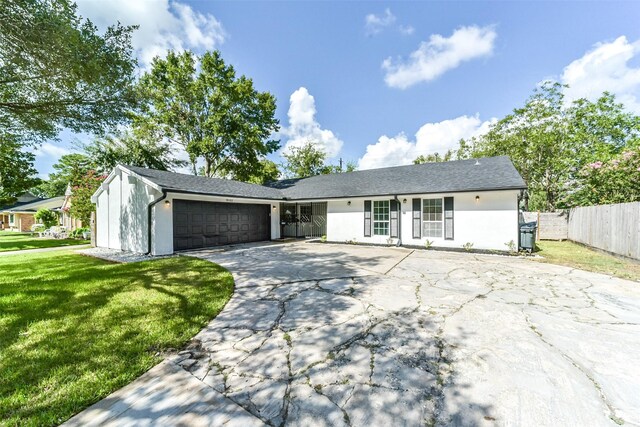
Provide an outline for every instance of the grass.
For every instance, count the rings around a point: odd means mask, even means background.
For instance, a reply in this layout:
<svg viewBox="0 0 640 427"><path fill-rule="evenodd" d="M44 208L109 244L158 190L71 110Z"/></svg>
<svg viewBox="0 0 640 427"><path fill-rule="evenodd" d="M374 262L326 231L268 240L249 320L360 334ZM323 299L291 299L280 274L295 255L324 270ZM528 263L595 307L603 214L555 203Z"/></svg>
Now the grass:
<svg viewBox="0 0 640 427"><path fill-rule="evenodd" d="M602 273L634 281L640 281L640 263L634 262L596 251L581 245L567 241L560 242L556 241L540 241L535 243L540 251L536 253L544 258L539 261L567 266L598 273Z"/></svg>
<svg viewBox="0 0 640 427"><path fill-rule="evenodd" d="M42 238L35 236L33 236L29 233L5 232L0 232L0 252L9 251L13 251L31 249L45 248L86 244L91 243L87 240L77 239L64 239Z"/></svg>
<svg viewBox="0 0 640 427"><path fill-rule="evenodd" d="M58 425L83 409L130 382L160 361L162 352L183 347L204 325L221 311L233 292L233 278L227 270L207 261L186 257L175 257L128 264L116 264L65 251L0 257L0 399L0 425Z"/></svg>

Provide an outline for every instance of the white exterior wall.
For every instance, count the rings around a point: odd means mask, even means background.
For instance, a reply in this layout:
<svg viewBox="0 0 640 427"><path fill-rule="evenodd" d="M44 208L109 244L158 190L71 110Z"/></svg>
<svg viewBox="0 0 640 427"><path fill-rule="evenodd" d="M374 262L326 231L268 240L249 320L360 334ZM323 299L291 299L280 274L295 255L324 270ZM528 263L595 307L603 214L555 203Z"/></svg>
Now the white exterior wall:
<svg viewBox="0 0 640 427"><path fill-rule="evenodd" d="M101 247L108 247L109 219L109 204L108 206L109 199L107 191L102 191L97 199L96 208L96 246Z"/></svg>
<svg viewBox="0 0 640 427"><path fill-rule="evenodd" d="M270 206L271 228L271 239L276 239L280 237L279 213L279 202L272 201L200 195L192 194L168 193L166 198L152 207L152 247L151 251L153 255L161 255L173 253L173 202L175 199L184 200L194 200L208 202L216 202L240 204L264 204Z"/></svg>
<svg viewBox="0 0 640 427"><path fill-rule="evenodd" d="M100 193L97 199L96 210L96 246L141 253L146 253L148 249L148 235L147 230L148 216L147 205L162 194L127 172L119 170L108 184L108 189Z"/></svg>
<svg viewBox="0 0 640 427"><path fill-rule="evenodd" d="M121 196L121 174L118 169L114 178L109 184L108 190L106 191L108 199L108 215L109 219L107 247L114 249L121 249L119 223L120 225L120 218L122 201Z"/></svg>
<svg viewBox="0 0 640 427"><path fill-rule="evenodd" d="M461 248L467 242L473 243L473 249L508 250L507 243L512 240L517 246L518 238L518 221L517 198L519 191L515 190L491 191L443 194L404 195L398 197L401 202L406 199L406 203L401 203L401 236L403 245L424 246L427 237L412 239L412 198L429 198L454 197L454 240L448 240L442 238L427 238L432 241L434 247L450 247ZM380 244L397 243L397 239L389 239L389 236L378 236L364 237L364 200L390 200L389 196L377 198L354 198L328 201L327 240L339 242L354 240L359 243ZM480 201L475 201L475 196L480 196Z"/></svg>

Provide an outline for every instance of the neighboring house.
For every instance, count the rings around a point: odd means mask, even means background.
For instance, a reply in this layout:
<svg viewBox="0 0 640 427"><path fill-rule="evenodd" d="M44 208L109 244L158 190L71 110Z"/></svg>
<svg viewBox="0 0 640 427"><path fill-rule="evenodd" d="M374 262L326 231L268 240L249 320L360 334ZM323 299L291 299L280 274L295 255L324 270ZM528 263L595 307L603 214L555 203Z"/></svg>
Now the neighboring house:
<svg viewBox="0 0 640 427"><path fill-rule="evenodd" d="M326 241L423 246L428 239L436 247L460 247L471 242L474 249L507 250L509 242L518 243L518 200L526 185L507 156L394 167L279 181L263 186L222 179L210 178L120 165L115 168L91 198L96 205L96 246L156 255L167 254L182 250L290 237L326 237Z"/></svg>
<svg viewBox="0 0 640 427"><path fill-rule="evenodd" d="M64 200L60 209L60 222L62 226L66 227L68 231L74 230L83 226L81 221L71 216L70 211L71 206L72 202L72 190L69 184L65 192Z"/></svg>
<svg viewBox="0 0 640 427"><path fill-rule="evenodd" d="M50 209L56 211L60 210L64 200L64 196L57 197L46 199L37 198L27 192L25 195L18 197L18 201L12 205L0 208L0 217L3 223L3 227L8 230L26 232L31 231L31 226L36 223L34 215L39 209L44 208Z"/></svg>

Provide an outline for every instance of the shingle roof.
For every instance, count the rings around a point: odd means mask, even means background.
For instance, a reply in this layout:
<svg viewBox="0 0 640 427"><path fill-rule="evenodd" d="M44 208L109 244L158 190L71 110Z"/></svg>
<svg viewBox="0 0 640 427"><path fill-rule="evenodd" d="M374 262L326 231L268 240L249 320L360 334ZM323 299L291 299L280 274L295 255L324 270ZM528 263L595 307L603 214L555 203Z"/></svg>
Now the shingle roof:
<svg viewBox="0 0 640 427"><path fill-rule="evenodd" d="M163 190L236 197L277 200L286 199L293 200L356 197L383 195L401 195L513 189L526 189L526 184L507 156L495 157L384 168L316 176L298 179L283 180L269 183L264 186L223 179L189 175L130 166L124 167L160 186Z"/></svg>
<svg viewBox="0 0 640 427"><path fill-rule="evenodd" d="M485 158L393 167L317 176L299 179L277 181L266 185L282 190L287 199L317 199L368 196L458 192L467 191L477 191L526 188L526 184L507 156Z"/></svg>
<svg viewBox="0 0 640 427"><path fill-rule="evenodd" d="M173 191L234 197L239 197L259 199L274 199L278 200L283 198L283 194L279 190L259 185L224 179L204 177L145 168L125 165L123 167L147 179L168 191Z"/></svg>
<svg viewBox="0 0 640 427"><path fill-rule="evenodd" d="M52 197L54 198L32 200L27 202L20 202L13 205L0 208L0 211L6 211L29 212L35 212L42 207L46 207L52 209L59 208L62 204L64 200L64 196ZM60 206L57 206L58 202Z"/></svg>

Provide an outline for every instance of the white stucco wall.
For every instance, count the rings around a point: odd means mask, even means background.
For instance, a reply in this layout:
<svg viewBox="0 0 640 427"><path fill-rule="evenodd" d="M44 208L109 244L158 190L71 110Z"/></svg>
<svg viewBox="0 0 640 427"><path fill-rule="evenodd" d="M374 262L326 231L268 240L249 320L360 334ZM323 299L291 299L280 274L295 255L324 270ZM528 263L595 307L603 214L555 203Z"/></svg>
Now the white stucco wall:
<svg viewBox="0 0 640 427"><path fill-rule="evenodd" d="M506 243L512 240L517 244L518 232L517 191L487 191L479 192L400 196L400 200L406 199L407 203L401 203L401 236L403 245L423 246L427 238L412 239L412 198L425 198L454 197L454 240L447 240L440 238L428 238L437 247L452 247L461 248L467 242L473 243L473 249L508 250ZM327 237L329 241L341 242L354 240L360 243L381 244L396 243L397 239L389 240L389 236L378 236L364 237L364 200L389 200L389 196L382 198L357 198L328 201ZM480 200L476 203L475 196L480 196Z"/></svg>
<svg viewBox="0 0 640 427"><path fill-rule="evenodd" d="M96 208L96 246L101 247L108 247L109 221L109 204L108 206L109 199L107 191L102 191L97 199Z"/></svg>
<svg viewBox="0 0 640 427"><path fill-rule="evenodd" d="M108 210L109 223L108 232L108 242L107 247L114 249L121 249L119 225L122 201L121 196L121 174L119 170L114 178L110 183L107 191L108 203L107 202Z"/></svg>
<svg viewBox="0 0 640 427"><path fill-rule="evenodd" d="M473 243L473 249L506 250L508 241L518 242L517 191L509 190L427 195L415 195L399 196L400 200L406 199L407 203L401 203L401 236L403 245L423 246L427 238L412 239L412 198L454 197L454 241L441 238L429 238L434 246L460 248L466 243ZM96 246L142 253L148 252L148 204L162 196L161 192L124 170L118 170L109 183L107 191L103 191L97 196L96 231ZM151 254L158 255L173 253L173 203L175 199L230 203L264 204L270 206L271 220L271 239L280 238L280 203L276 201L235 198L190 194L168 193L165 199L154 205L152 209L151 240ZM353 240L360 243L382 244L397 243L396 239L390 240L388 236L378 236L364 237L364 200L389 200L389 197L375 198L330 199L327 204L327 237L329 241L343 242ZM480 200L476 203L475 196L480 196Z"/></svg>
<svg viewBox="0 0 640 427"><path fill-rule="evenodd" d="M270 206L271 220L271 238L276 239L280 237L279 213L279 202L264 200L247 199L224 197L191 194L171 193L167 193L167 197L152 208L152 255L160 255L173 253L173 202L175 199L186 200L194 200L212 202L252 204L264 204Z"/></svg>
<svg viewBox="0 0 640 427"><path fill-rule="evenodd" d="M118 170L115 176L108 184L108 189L98 195L96 207L96 246L124 250L139 253L146 253L148 249L148 241L147 224L148 220L147 207L150 202L162 194L150 187L140 180L125 171Z"/></svg>

